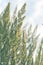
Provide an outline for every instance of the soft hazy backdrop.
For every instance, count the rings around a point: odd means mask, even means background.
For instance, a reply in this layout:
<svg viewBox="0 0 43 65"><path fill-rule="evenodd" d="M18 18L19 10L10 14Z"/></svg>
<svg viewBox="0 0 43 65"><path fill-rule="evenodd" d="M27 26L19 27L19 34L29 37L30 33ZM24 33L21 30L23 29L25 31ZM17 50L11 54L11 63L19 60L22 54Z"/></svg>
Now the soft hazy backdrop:
<svg viewBox="0 0 43 65"><path fill-rule="evenodd" d="M26 23L24 25L28 23L28 24L32 24L34 29L34 26L38 24L38 34L39 32L42 38L43 34L43 25L42 27L43 21L43 0L0 0L0 14L2 12L8 3L9 1L11 4L10 10L11 12L11 17L13 14L13 12L17 4L18 8L18 11L20 9L22 5L26 2L27 4L26 11L27 9L26 14L26 18L24 23Z"/></svg>

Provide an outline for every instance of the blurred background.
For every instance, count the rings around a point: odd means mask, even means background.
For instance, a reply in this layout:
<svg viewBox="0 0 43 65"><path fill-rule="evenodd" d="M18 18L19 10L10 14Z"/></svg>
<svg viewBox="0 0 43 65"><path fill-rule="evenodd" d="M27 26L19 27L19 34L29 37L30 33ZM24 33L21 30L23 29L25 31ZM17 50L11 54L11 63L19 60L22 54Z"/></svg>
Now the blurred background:
<svg viewBox="0 0 43 65"><path fill-rule="evenodd" d="M37 25L38 25L38 32L36 33L40 33L40 37L42 37L43 35L43 0L0 0L0 15L1 13L7 5L9 1L11 4L10 9L10 13L11 17L12 17L14 10L17 5L18 9L19 10L22 6L26 1L27 6L26 7L26 17L24 21L23 26L27 25L28 24L32 24L33 28Z"/></svg>

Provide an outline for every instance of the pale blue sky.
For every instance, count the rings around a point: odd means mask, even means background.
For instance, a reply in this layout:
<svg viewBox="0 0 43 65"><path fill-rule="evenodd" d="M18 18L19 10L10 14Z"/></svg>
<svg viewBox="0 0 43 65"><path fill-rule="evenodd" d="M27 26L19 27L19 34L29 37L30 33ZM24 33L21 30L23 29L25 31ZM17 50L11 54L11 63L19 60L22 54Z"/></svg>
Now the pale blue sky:
<svg viewBox="0 0 43 65"><path fill-rule="evenodd" d="M0 0L0 14L2 12L8 3L10 1L11 3L11 16L17 4L19 10L24 3L25 1L27 4L27 8L25 9L27 9L25 22L23 23L27 24L25 23L33 24L33 28L37 23L39 25L38 32L39 33L40 31L42 37L43 35L43 30L42 32L43 26L40 24L43 24L43 0L5 0Z"/></svg>

